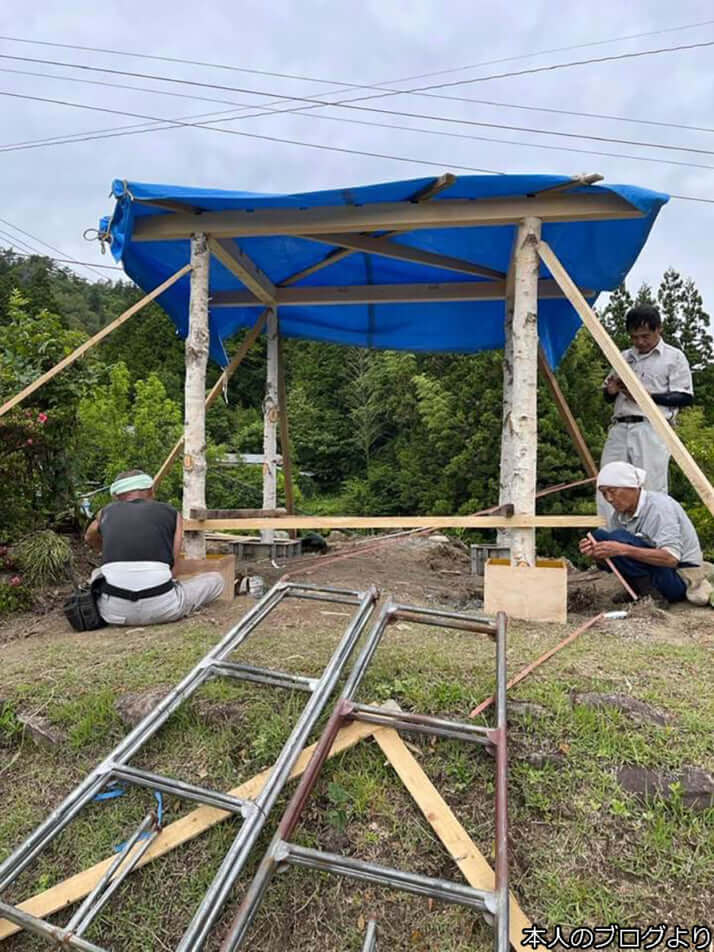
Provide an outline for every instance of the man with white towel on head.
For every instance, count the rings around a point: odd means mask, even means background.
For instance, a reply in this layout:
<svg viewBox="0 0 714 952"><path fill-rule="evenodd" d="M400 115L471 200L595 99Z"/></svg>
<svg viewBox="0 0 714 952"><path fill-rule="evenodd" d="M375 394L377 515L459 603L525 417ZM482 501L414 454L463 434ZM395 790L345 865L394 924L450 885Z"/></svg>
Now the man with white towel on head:
<svg viewBox="0 0 714 952"><path fill-rule="evenodd" d="M598 492L613 509L607 529L596 529L590 534L594 537L580 540L580 551L600 563L609 558L639 596L649 594L672 603L686 599L687 585L678 570L702 566L702 552L695 529L681 505L666 493L643 489L647 475L645 471L626 462L612 462L603 466L597 477Z"/></svg>
<svg viewBox="0 0 714 952"><path fill-rule="evenodd" d="M131 470L118 475L109 490L114 500L99 512L85 533L85 539L92 548L102 553L102 566L92 574L92 581L101 576L100 593L97 604L100 616L110 625L142 626L176 621L219 597L224 587L223 577L217 572L206 572L181 581L173 579L173 568L180 555L183 535L183 519L176 509L153 498L153 479L139 470Z"/></svg>

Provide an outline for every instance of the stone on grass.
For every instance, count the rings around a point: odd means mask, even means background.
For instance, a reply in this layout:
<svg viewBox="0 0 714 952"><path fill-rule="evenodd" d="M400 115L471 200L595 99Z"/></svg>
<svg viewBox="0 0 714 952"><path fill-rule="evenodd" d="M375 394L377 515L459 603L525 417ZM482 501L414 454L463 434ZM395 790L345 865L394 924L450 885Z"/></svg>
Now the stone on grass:
<svg viewBox="0 0 714 952"><path fill-rule="evenodd" d="M518 717L524 717L528 716L539 717L547 716L550 713L547 708L537 703L530 701L513 701L509 700L507 703L507 712L509 716Z"/></svg>
<svg viewBox="0 0 714 952"><path fill-rule="evenodd" d="M26 732L37 746L52 747L60 745L66 741L66 735L58 728L50 722L48 718L38 715L33 715L17 714L17 721L22 724Z"/></svg>
<svg viewBox="0 0 714 952"><path fill-rule="evenodd" d="M142 720L157 706L170 690L170 686L156 686L140 692L130 692L117 699L115 703L115 708L125 727L133 728Z"/></svg>
<svg viewBox="0 0 714 952"><path fill-rule="evenodd" d="M443 534L437 533L438 534L433 534L428 537L428 542L433 543L438 543L447 544L452 541L449 537Z"/></svg>
<svg viewBox="0 0 714 952"><path fill-rule="evenodd" d="M706 810L714 806L714 776L698 767L685 767L679 772L675 772L633 766L619 768L617 772L618 783L626 790L643 802L658 796L668 801L676 797L671 785L676 784L681 788L681 798L684 805L694 810Z"/></svg>
<svg viewBox="0 0 714 952"><path fill-rule="evenodd" d="M327 537L327 544L333 544L349 540L350 536L346 533L340 530L333 529Z"/></svg>
<svg viewBox="0 0 714 952"><path fill-rule="evenodd" d="M671 723L673 719L671 715L659 710L644 702L627 695L615 693L586 693L574 694L572 699L574 705L581 705L597 709L613 708L625 714L634 721L638 723L650 723L660 726L665 726Z"/></svg>

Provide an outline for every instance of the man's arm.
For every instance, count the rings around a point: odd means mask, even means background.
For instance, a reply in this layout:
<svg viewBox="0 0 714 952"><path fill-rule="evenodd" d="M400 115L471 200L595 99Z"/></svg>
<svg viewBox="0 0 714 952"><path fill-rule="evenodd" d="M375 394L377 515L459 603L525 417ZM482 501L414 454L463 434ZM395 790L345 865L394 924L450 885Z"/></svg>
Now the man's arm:
<svg viewBox="0 0 714 952"><path fill-rule="evenodd" d="M174 571L177 563L180 558L183 541L183 518L181 513L177 513L176 526L173 543L173 549Z"/></svg>
<svg viewBox="0 0 714 952"><path fill-rule="evenodd" d="M687 407L693 405L693 394L681 391L669 391L671 392L656 394L651 394L653 401L659 405L673 407Z"/></svg>
<svg viewBox="0 0 714 952"><path fill-rule="evenodd" d="M102 547L102 539L99 524L101 516L101 509L87 529L84 537L87 544L94 550L101 553Z"/></svg>
<svg viewBox="0 0 714 952"><path fill-rule="evenodd" d="M680 560L671 552L665 549L653 548L642 548L613 540L593 541L586 538L580 541L579 549L582 553L589 556L597 561L602 561L607 558L613 558L617 556L625 556L648 565L675 568Z"/></svg>

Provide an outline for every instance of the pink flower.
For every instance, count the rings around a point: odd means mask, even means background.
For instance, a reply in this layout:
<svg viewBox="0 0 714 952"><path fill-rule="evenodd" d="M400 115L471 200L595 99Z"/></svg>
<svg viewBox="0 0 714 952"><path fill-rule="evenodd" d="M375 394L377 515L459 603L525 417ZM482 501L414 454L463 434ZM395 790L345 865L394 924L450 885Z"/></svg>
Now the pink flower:
<svg viewBox="0 0 714 952"><path fill-rule="evenodd" d="M38 423L43 424L48 420L48 415L44 413L39 413L37 420Z"/></svg>
<svg viewBox="0 0 714 952"><path fill-rule="evenodd" d="M22 580L20 576L16 575L11 577L9 581L9 585L15 587L22 585Z"/></svg>
<svg viewBox="0 0 714 952"><path fill-rule="evenodd" d="M28 438L26 442L28 446L33 444L33 440L32 438Z"/></svg>

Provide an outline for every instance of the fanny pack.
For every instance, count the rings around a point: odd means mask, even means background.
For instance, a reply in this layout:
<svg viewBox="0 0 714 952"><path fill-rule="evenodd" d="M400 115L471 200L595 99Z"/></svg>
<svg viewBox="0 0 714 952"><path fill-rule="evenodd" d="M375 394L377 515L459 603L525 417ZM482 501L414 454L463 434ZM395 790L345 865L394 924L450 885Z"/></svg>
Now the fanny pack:
<svg viewBox="0 0 714 952"><path fill-rule="evenodd" d="M99 613L97 606L97 600L99 596L102 579L97 577L89 586L82 586L74 589L71 595L65 602L63 608L65 616L75 631L82 631L95 630L108 625Z"/></svg>

